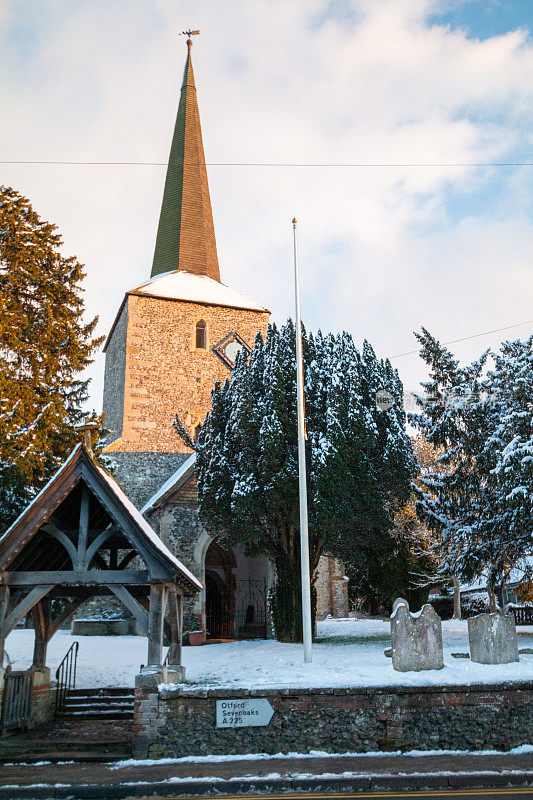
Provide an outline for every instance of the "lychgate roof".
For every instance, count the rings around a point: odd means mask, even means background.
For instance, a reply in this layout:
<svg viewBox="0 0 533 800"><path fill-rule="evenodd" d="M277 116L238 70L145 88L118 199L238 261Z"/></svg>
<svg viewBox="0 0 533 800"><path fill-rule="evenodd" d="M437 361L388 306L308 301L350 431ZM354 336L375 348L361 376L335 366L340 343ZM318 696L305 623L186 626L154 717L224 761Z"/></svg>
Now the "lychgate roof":
<svg viewBox="0 0 533 800"><path fill-rule="evenodd" d="M105 581L148 585L152 580L176 584L184 594L195 595L202 587L201 583L170 551L124 493L113 477L102 468L84 446L79 444L48 483L0 539L0 570L11 583L24 580L26 585L34 573L36 584L69 582L74 585L101 583ZM103 553L111 550L120 555L122 569L139 556L144 563L144 569L132 571L121 580L120 565L111 563Z"/></svg>

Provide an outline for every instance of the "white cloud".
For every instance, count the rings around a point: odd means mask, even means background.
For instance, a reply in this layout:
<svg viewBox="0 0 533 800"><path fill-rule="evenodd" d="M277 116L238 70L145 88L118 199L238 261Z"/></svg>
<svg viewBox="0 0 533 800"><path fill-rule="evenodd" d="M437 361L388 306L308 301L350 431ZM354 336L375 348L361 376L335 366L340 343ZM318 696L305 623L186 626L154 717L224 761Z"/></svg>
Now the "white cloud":
<svg viewBox="0 0 533 800"><path fill-rule="evenodd" d="M9 47L4 48L3 108L9 107L0 135L4 159L119 160L164 161L167 156L186 50L176 35L190 23L201 28L193 53L207 157L210 162L465 163L505 159L511 151L531 142L533 49L523 30L479 41L443 27L428 27L427 16L436 4L427 0L361 0L350 4L354 19L328 17L326 0L258 0L158 2L135 4L122 0L71 3L59 0L31 4L38 36L17 53L17 37L24 28L24 3L6 4L0 23ZM529 171L484 171L453 167L332 169L212 167L209 172L223 280L270 306L279 320L292 311L290 219L299 216L304 306L311 327L350 329L359 341L366 335L380 353L389 355L415 348L411 331L423 324L443 338L454 338L531 318L527 305L533 225L522 211L533 199ZM150 268L165 170L154 167L4 167L2 178L28 195L41 215L56 222L64 234L65 248L87 264L87 313L101 315L101 332L108 329L125 290L147 278ZM423 373L416 357L396 362L411 389ZM479 193L490 190L498 180L498 201L480 212ZM102 359L94 368L94 404L100 403ZM465 220L455 222L451 196L461 197ZM472 355L499 336L473 341ZM476 210L468 211L468 198L476 199ZM55 24L45 24L49 10Z"/></svg>

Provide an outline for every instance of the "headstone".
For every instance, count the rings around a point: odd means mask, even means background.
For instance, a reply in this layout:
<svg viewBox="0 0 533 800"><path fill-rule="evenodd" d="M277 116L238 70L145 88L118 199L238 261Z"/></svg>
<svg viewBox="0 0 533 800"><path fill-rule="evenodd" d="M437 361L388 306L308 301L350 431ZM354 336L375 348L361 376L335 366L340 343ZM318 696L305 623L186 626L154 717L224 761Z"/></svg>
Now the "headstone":
<svg viewBox="0 0 533 800"><path fill-rule="evenodd" d="M517 633L514 616L501 613L483 613L468 619L468 629L471 660L482 664L501 664L519 661Z"/></svg>
<svg viewBox="0 0 533 800"><path fill-rule="evenodd" d="M393 666L395 670L404 672L409 671L417 671L443 668L442 628L440 619L431 605L427 603L417 615L411 615L407 600L399 599L394 603L391 621L392 654Z"/></svg>

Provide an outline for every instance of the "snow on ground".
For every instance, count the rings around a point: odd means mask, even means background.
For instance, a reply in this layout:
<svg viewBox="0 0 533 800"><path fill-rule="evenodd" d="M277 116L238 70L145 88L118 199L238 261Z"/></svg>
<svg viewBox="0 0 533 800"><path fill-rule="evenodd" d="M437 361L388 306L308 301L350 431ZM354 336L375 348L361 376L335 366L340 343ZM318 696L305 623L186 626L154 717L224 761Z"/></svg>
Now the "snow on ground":
<svg viewBox="0 0 533 800"><path fill-rule="evenodd" d="M384 650L390 646L390 624L388 620L352 619L336 620L328 619L318 624L318 641L313 647L313 664L303 664L303 645L283 644L270 640L244 641L183 648L183 661L189 687L227 688L332 687L395 685L467 684L481 682L502 682L510 680L533 680L533 655L520 654L520 662L504 665L484 665L473 663L468 659L456 659L450 654L458 652L469 653L467 622L451 620L443 622L444 670L402 673L393 670L391 659L384 656ZM82 688L104 686L132 686L140 665L146 663L147 645L145 637L129 636L113 637L73 636L67 631L58 631L49 644L47 662L53 672L75 639L80 643L78 661L77 686ZM32 630L19 629L12 632L7 639L6 648L15 669L24 669L31 664L34 634ZM533 648L533 626L520 626L518 630L519 649Z"/></svg>

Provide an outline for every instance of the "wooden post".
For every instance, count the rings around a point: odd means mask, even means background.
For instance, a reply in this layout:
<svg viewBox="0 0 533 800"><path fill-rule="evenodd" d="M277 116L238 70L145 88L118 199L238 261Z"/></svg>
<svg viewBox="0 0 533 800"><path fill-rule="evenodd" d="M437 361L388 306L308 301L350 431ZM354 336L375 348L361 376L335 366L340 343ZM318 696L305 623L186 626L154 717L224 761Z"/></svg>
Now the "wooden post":
<svg viewBox="0 0 533 800"><path fill-rule="evenodd" d="M164 617L167 591L164 584L156 583L151 583L150 588L149 622L148 639L148 647L147 666L160 666L162 662L162 655L164 624Z"/></svg>
<svg viewBox="0 0 533 800"><path fill-rule="evenodd" d="M51 615L51 597L45 596L32 610L33 621L35 633L35 638L33 658L33 668L38 670L43 669L46 665L47 644L49 639Z"/></svg>
<svg viewBox="0 0 533 800"><path fill-rule="evenodd" d="M8 607L10 596L10 591L9 586L3 584L0 588L0 674L3 667L3 663L5 639L2 635L2 629L5 617L7 616Z"/></svg>
<svg viewBox="0 0 533 800"><path fill-rule="evenodd" d="M171 590L169 601L169 622L171 630L171 641L169 650L168 663L169 667L174 666L181 666L182 628L182 595L177 593L175 590Z"/></svg>
<svg viewBox="0 0 533 800"><path fill-rule="evenodd" d="M86 486L82 484L82 489L80 509L77 558L78 559L77 568L82 570L85 560L87 543L89 520L89 503L90 497L89 492Z"/></svg>

